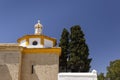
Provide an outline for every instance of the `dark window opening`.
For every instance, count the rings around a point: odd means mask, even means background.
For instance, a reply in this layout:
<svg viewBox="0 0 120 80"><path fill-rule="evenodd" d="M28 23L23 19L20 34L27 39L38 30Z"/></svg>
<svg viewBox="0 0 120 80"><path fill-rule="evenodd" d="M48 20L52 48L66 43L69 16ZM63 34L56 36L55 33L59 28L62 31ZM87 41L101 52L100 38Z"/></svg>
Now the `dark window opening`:
<svg viewBox="0 0 120 80"><path fill-rule="evenodd" d="M37 41L33 41L32 45L37 45L39 43Z"/></svg>
<svg viewBox="0 0 120 80"><path fill-rule="evenodd" d="M32 65L31 72L33 75L34 71L34 65Z"/></svg>

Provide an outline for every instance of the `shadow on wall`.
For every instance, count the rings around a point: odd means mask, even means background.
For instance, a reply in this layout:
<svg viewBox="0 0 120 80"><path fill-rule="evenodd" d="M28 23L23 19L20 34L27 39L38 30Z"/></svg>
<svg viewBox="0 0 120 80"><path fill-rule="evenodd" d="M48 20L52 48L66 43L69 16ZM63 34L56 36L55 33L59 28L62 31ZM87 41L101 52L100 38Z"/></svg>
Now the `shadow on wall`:
<svg viewBox="0 0 120 80"><path fill-rule="evenodd" d="M12 77L11 76L8 68L7 65L0 65L0 80L12 80Z"/></svg>
<svg viewBox="0 0 120 80"><path fill-rule="evenodd" d="M40 80L35 72L33 75L32 73L33 76L31 80Z"/></svg>

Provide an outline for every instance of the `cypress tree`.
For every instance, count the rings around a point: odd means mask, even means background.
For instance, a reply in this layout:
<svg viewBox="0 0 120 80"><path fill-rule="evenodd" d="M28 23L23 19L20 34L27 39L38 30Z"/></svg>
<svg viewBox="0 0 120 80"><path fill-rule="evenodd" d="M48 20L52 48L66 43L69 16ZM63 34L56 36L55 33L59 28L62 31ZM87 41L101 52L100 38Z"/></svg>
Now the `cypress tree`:
<svg viewBox="0 0 120 80"><path fill-rule="evenodd" d="M69 49L70 51L70 59L68 65L69 63L69 68L71 72L88 72L90 68L90 63L92 59L90 58L89 57L89 50L87 44L86 45L85 40L83 32L80 27L79 25L74 25L76 26L71 27L70 32L71 30L70 39Z"/></svg>
<svg viewBox="0 0 120 80"><path fill-rule="evenodd" d="M68 51L69 47L68 44L69 46L69 34L68 30L64 28L62 33L59 45L60 46L62 50L61 55L59 61L59 72L67 72L67 59L68 53L69 49Z"/></svg>

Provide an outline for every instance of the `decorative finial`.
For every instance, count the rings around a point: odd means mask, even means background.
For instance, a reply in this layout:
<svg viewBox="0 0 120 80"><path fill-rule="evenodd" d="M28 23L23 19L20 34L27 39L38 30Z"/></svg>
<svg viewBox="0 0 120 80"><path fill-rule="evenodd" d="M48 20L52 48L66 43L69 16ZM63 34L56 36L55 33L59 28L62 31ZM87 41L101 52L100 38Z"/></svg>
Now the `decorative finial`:
<svg viewBox="0 0 120 80"><path fill-rule="evenodd" d="M92 70L92 73L97 74L97 71L96 70Z"/></svg>
<svg viewBox="0 0 120 80"><path fill-rule="evenodd" d="M40 20L39 19L37 24L35 24L35 34L38 35L42 34L42 24L40 24Z"/></svg>
<svg viewBox="0 0 120 80"><path fill-rule="evenodd" d="M40 20L38 20L38 23L40 23Z"/></svg>

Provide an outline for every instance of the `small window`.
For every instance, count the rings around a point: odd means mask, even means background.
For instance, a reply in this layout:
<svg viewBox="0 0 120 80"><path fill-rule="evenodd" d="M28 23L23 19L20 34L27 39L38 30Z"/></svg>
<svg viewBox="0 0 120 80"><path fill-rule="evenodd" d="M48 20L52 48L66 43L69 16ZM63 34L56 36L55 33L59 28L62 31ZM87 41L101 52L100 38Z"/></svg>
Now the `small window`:
<svg viewBox="0 0 120 80"><path fill-rule="evenodd" d="M31 74L35 73L34 72L34 65L32 65L31 70Z"/></svg>
<svg viewBox="0 0 120 80"><path fill-rule="evenodd" d="M37 41L33 41L32 45L37 45L39 43Z"/></svg>

